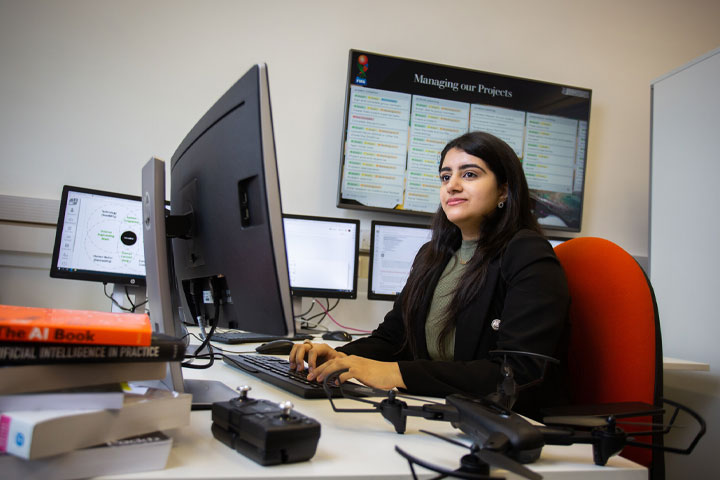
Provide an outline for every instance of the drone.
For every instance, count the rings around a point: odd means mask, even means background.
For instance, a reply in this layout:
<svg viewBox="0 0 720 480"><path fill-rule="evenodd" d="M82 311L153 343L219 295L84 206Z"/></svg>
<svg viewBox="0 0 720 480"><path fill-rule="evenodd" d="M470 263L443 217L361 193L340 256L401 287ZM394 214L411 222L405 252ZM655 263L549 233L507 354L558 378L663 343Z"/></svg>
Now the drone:
<svg viewBox="0 0 720 480"><path fill-rule="evenodd" d="M688 407L667 399L662 401L675 408L667 425L649 424L650 430L629 434L621 426L626 418L664 414L664 408L639 402L629 402L587 406L575 410L582 415L556 415L543 417L544 425L536 425L511 410L521 391L543 380L549 363L559 363L556 359L535 353L499 350L490 352L491 356L504 356L501 368L502 379L498 384L497 391L484 397L461 394L451 394L445 398L445 403L435 402L409 406L405 400L427 400L399 394L396 390L374 390L370 397L386 397L379 401L347 394L336 378L348 369L337 370L324 379L323 386L334 411L349 413L377 412L393 425L398 434L405 433L408 417L419 417L434 421L445 421L466 434L472 440L470 446L450 438L425 430L419 431L470 450L460 460L460 467L452 470L424 461L396 446L394 450L408 461L413 476L416 480L415 465L438 473L437 479L447 477L482 480L500 480L504 478L490 476L490 466L504 469L530 480L539 480L543 477L524 465L538 460L545 445L591 444L593 449L593 460L596 465L604 466L612 456L619 454L625 446L633 446L689 455L706 431L705 421L700 415ZM686 448L667 447L636 441L636 437L670 432L681 410L686 412L699 424L699 431ZM516 385L507 356L517 355L537 357L545 361L541 378L523 385ZM343 397L368 404L370 408L338 408L333 401L330 386L338 383Z"/></svg>

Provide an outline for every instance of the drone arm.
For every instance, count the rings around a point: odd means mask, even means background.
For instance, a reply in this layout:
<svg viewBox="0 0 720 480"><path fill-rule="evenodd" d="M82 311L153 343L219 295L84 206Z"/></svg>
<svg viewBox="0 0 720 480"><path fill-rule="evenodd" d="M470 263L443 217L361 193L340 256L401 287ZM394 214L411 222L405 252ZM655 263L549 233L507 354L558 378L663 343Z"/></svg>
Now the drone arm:
<svg viewBox="0 0 720 480"><path fill-rule="evenodd" d="M561 428L540 426L535 428L537 428L543 436L546 444L551 445L570 445L578 443L587 444L591 444L595 441L591 436L589 432L577 431L567 428Z"/></svg>
<svg viewBox="0 0 720 480"><path fill-rule="evenodd" d="M593 454L594 464L602 466L606 464L609 458L619 453L625 445L630 444L627 440L627 435L620 429L613 428L610 430L595 429L591 431L576 431L571 429L567 429L550 427L536 427L542 434L546 444L555 445L589 444L593 445Z"/></svg>
<svg viewBox="0 0 720 480"><path fill-rule="evenodd" d="M457 421L458 415L457 409L451 406L443 404L425 404L421 406L409 406L404 402L393 398L384 400L377 407L385 419L389 421L395 428L396 432L402 434L406 429L407 417L421 417L429 420L433 420L453 422Z"/></svg>
<svg viewBox="0 0 720 480"><path fill-rule="evenodd" d="M426 404L421 407L421 411L417 412L413 409L409 415L418 416L431 420L446 421L452 423L458 422L458 412L455 407L445 404Z"/></svg>

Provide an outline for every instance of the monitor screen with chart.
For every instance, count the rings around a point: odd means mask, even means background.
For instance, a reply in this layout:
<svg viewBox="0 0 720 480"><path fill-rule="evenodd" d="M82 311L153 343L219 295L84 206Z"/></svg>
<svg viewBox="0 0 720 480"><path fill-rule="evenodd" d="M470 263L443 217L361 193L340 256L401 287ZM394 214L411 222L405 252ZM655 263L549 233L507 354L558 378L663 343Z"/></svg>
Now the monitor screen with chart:
<svg viewBox="0 0 720 480"><path fill-rule="evenodd" d="M469 131L486 131L506 141L514 150L522 163L529 187L534 213L544 228L572 231L581 230L591 96L589 89L401 58L355 50L349 52L340 171L337 202L338 207L430 216L438 209L438 172L439 154L448 141Z"/></svg>
<svg viewBox="0 0 720 480"><path fill-rule="evenodd" d="M52 277L109 283L132 286L145 286L145 263L141 220L142 216L141 197L65 185L63 189L50 273Z"/></svg>

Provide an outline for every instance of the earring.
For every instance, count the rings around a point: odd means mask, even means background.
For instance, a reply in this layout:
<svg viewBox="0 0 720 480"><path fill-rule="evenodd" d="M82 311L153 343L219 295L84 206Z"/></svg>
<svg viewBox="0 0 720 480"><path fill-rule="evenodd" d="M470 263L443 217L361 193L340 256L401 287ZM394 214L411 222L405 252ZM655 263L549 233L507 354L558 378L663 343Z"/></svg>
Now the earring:
<svg viewBox="0 0 720 480"><path fill-rule="evenodd" d="M505 203L501 201L501 202L498 203L498 208L500 209L504 208L505 204Z"/></svg>

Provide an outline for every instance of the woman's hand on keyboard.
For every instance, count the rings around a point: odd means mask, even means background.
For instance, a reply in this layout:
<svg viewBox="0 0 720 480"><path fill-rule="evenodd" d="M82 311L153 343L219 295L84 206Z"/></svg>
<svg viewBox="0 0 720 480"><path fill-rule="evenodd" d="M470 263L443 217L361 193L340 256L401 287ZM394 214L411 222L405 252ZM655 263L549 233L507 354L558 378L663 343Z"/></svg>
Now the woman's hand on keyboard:
<svg viewBox="0 0 720 480"><path fill-rule="evenodd" d="M328 345L323 343L313 343L307 340L303 343L297 343L293 346L289 356L290 368L301 372L305 367L304 362L307 361L309 370L313 371L315 367L329 360L336 358L341 358L347 355L337 351Z"/></svg>
<svg viewBox="0 0 720 480"><path fill-rule="evenodd" d="M343 369L348 369L348 371L341 374L338 378L341 383L353 378L370 387L387 390L397 387L406 388L397 362L384 362L370 359L354 355L348 356L333 358L311 370L307 378L322 383L326 376Z"/></svg>

